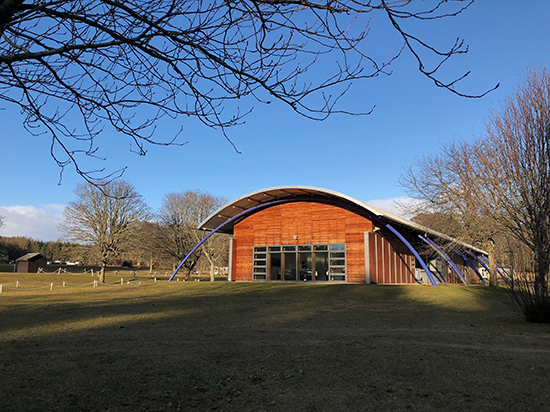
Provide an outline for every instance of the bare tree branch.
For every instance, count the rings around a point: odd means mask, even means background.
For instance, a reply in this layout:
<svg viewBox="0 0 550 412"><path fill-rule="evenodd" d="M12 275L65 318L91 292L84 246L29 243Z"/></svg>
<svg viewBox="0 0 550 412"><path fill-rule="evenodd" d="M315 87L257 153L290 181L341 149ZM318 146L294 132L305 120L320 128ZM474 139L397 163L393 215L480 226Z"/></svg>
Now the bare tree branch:
<svg viewBox="0 0 550 412"><path fill-rule="evenodd" d="M333 113L368 114L373 108L346 110L337 104L354 81L389 74L387 67L407 49L418 61L420 71L437 85L461 96L478 97L456 91L456 84L469 73L446 82L438 77L438 70L450 57L467 51L460 39L446 51L439 51L428 42L403 28L402 21L408 19L430 20L456 16L472 3L443 1L420 9L409 0L379 1L340 0L317 2L302 0L206 0L188 1L164 0L37 0L25 2L21 0L0 0L0 99L6 103L18 105L25 116L24 125L30 133L48 135L52 142L51 154L62 171L70 165L87 180L96 184L122 174L124 169L111 173L103 169L87 170L79 166L83 158L97 156L97 137L108 129L129 137L137 154L145 155L147 144L164 145L184 144L177 140L181 130L163 140L156 135L156 123L163 118L194 117L208 127L219 130L229 140L227 129L243 122L243 118L252 110L249 97L261 103L281 102L300 115L321 121ZM365 53L370 28L369 23L372 18L387 20L403 39L403 44L383 58ZM432 54L439 61L431 71L425 68L421 54ZM320 64L326 73L317 80L311 73Z"/></svg>
<svg viewBox="0 0 550 412"><path fill-rule="evenodd" d="M66 207L64 213L64 223L59 227L70 239L78 243L92 246L101 264L100 283L105 281L105 269L108 264L131 246L140 227L140 223L147 218L149 214L147 206L140 196L130 184L123 180L118 180L102 184L100 188L90 183L78 185L75 190L76 200Z"/></svg>

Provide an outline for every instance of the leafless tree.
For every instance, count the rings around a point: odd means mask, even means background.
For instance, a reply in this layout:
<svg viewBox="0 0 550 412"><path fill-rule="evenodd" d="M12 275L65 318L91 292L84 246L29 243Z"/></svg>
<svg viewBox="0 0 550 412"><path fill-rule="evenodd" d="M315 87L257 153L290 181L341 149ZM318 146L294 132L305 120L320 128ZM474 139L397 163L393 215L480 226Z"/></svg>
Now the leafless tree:
<svg viewBox="0 0 550 412"><path fill-rule="evenodd" d="M164 248L169 255L180 261L201 241L206 234L201 231L197 230L198 225L212 212L223 204L226 200L198 190L181 193L170 193L164 196L161 207L158 214L158 218L161 225ZM216 239L211 239L185 262L188 278L204 252L211 255L208 259L218 261L218 256L212 256L224 252L216 248Z"/></svg>
<svg viewBox="0 0 550 412"><path fill-rule="evenodd" d="M530 320L550 322L550 304L548 278L550 270L550 73L544 68L537 67L528 70L523 82L501 105L500 110L493 112L487 120L487 133L475 142L447 145L442 154L425 158L406 174L406 183L419 195L433 204L458 209L465 215L473 214L499 228L508 232L529 248L532 258L524 257L521 263L533 261L531 307L523 310ZM539 315L546 314L540 317L527 315L528 309Z"/></svg>
<svg viewBox="0 0 550 412"><path fill-rule="evenodd" d="M90 183L77 185L75 190L76 200L66 207L64 213L64 223L59 227L71 240L92 246L99 259L101 266L100 282L105 282L105 269L108 264L131 246L132 242L138 231L140 222L148 218L148 208L142 198L129 183L123 180L118 180L102 184L100 188Z"/></svg>
<svg viewBox="0 0 550 412"><path fill-rule="evenodd" d="M479 198L489 212L519 240L529 247L533 255L534 270L533 294L534 304L540 312L546 313L545 322L550 322L550 302L548 286L548 279L550 268L550 73L543 67L529 69L522 84L502 103L500 111L492 113L487 126L487 136L478 145L476 155L476 178L484 178Z"/></svg>
<svg viewBox="0 0 550 412"><path fill-rule="evenodd" d="M452 236L456 239L488 250L490 259L490 286L497 286L497 274L494 253L494 239L496 235L495 221L487 214L487 210L478 200L478 181L472 177L474 151L470 144L462 142L453 142L443 145L441 154L429 154L418 159L414 165L405 169L400 178L401 184L408 189L410 195L423 201L418 203L416 212L427 226Z"/></svg>
<svg viewBox="0 0 550 412"><path fill-rule="evenodd" d="M135 151L144 156L146 143L164 145L177 144L178 132L164 141L155 135L155 124L160 118L195 117L207 126L220 130L225 135L226 128L240 123L255 101L268 104L274 100L282 102L301 115L322 120L332 113L347 112L335 105L353 81L390 73L387 67L405 51L411 52L418 64L418 70L435 84L461 96L475 97L456 91L457 82L469 74L446 81L439 77L439 68L453 56L468 52L461 38L445 50L439 50L402 26L408 20L429 21L458 15L472 4L469 0L441 1L429 5L407 0L338 0L322 2L305 0L189 1L163 0L0 0L0 100L20 107L25 117L24 124L31 133L48 135L51 140L51 154L62 170L70 164L89 181L106 178L107 172L81 166L85 156L98 157L96 137L106 129L128 136ZM386 24L394 30L401 44L383 56L366 53L371 20ZM325 74L316 82L310 71L320 63ZM371 107L356 109L353 113L370 112Z"/></svg>
<svg viewBox="0 0 550 412"><path fill-rule="evenodd" d="M215 234L205 241L201 247L203 256L207 261L209 265L210 281L215 281L215 275L214 266L220 266L223 262L224 266L227 261L229 253L229 240L226 234ZM196 232L196 236L199 242L205 235L205 233Z"/></svg>

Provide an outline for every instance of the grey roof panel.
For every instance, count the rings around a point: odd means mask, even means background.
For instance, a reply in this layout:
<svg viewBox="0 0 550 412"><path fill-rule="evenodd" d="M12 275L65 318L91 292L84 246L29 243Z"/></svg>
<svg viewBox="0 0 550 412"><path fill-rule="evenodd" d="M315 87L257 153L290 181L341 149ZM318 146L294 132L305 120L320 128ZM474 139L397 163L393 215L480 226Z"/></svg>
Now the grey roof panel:
<svg viewBox="0 0 550 412"><path fill-rule="evenodd" d="M212 231L239 214L257 206L276 200L292 199L297 200L303 198L305 202L310 197L333 199L357 207L364 209L368 212L375 215L387 223L400 225L414 231L431 235L449 241L453 241L469 249L474 250L479 253L487 254L486 252L465 243L456 240L442 233L435 231L406 219L338 192L317 187L297 185L278 186L255 191L240 197L224 205L210 215L199 225L199 229ZM223 233L233 233L234 221L224 226L220 231Z"/></svg>

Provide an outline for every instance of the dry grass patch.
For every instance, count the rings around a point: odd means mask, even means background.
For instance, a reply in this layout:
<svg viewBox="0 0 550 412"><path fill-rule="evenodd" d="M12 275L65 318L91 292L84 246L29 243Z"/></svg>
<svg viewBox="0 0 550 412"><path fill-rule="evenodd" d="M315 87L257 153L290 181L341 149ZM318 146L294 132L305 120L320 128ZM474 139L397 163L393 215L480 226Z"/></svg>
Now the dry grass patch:
<svg viewBox="0 0 550 412"><path fill-rule="evenodd" d="M550 331L547 326L525 323L502 289L450 286L436 288L412 286L324 285L311 284L171 282L145 283L141 285L98 288L70 288L31 292L8 291L0 295L0 365L3 371L0 382L3 411L63 410L72 411L166 411L186 410L209 411L332 411L339 410L410 411L539 411L550 406L548 387L550 372ZM8 275L0 274L1 284Z"/></svg>

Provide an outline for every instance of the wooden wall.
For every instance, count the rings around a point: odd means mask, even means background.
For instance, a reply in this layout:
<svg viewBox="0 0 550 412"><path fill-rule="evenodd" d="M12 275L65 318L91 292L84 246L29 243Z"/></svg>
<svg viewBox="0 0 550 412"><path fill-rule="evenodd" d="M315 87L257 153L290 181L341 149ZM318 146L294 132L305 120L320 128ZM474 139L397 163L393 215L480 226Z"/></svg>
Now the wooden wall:
<svg viewBox="0 0 550 412"><path fill-rule="evenodd" d="M415 258L405 245L400 240L391 238L386 234L384 237L381 232L368 233L368 242L370 262L370 283L390 284L417 283L414 276Z"/></svg>
<svg viewBox="0 0 550 412"><path fill-rule="evenodd" d="M459 269L465 278L468 284L478 284L482 283L482 282L474 271L465 262L460 256L452 255L452 259ZM448 283L462 283L461 279L455 273L449 266L448 268Z"/></svg>
<svg viewBox="0 0 550 412"><path fill-rule="evenodd" d="M364 247L363 232L372 231L372 223L367 219L351 212L334 206L310 202L297 202L274 206L256 213L235 225L233 245L233 280L252 280L252 264L253 246L268 245L285 245L341 243L346 243L347 275L348 282L357 283L365 283ZM293 239L296 234L298 239Z"/></svg>
<svg viewBox="0 0 550 412"><path fill-rule="evenodd" d="M37 273L40 268L45 269L47 266L47 260L43 258L42 258L35 261L18 261L17 264L17 272L22 273Z"/></svg>
<svg viewBox="0 0 550 412"><path fill-rule="evenodd" d="M253 270L253 247L269 245L329 244L346 243L347 282L352 283L366 283L366 271L369 270L371 283L388 284L403 284L416 283L415 274L416 259L404 244L390 233L383 230L373 233L373 225L370 220L339 207L311 202L297 202L274 206L260 211L237 223L234 228L232 274L232 280L241 281L251 281ZM454 261L470 283L479 283L479 279L464 263L461 258L453 256ZM459 277L446 265L447 283L462 283ZM367 237L369 264L365 266L365 241L364 232L368 232ZM299 239L293 239L296 234Z"/></svg>

